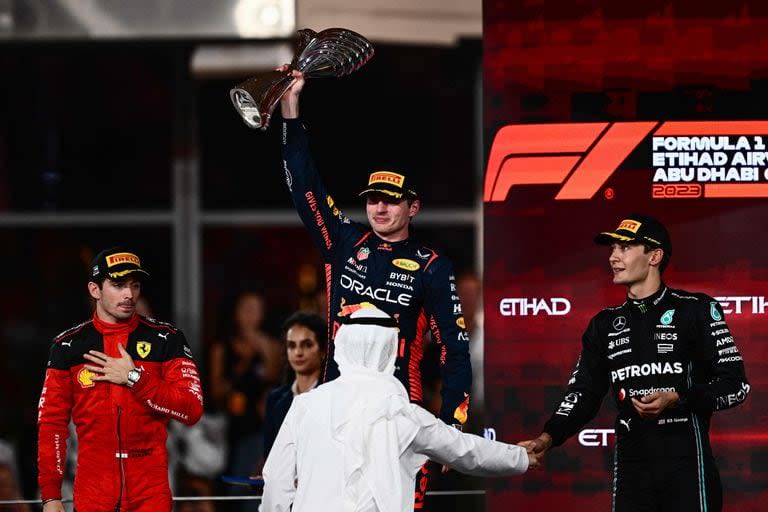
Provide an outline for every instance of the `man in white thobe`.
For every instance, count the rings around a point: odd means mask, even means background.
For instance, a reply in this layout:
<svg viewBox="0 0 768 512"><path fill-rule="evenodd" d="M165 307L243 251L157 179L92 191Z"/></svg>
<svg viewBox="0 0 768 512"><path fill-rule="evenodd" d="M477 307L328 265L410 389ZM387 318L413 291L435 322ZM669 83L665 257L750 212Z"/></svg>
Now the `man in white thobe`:
<svg viewBox="0 0 768 512"><path fill-rule="evenodd" d="M343 512L406 512L412 510L416 474L428 458L470 475L491 476L522 474L529 468L538 467L538 459L523 448L460 432L442 422L424 409L409 402L405 387L393 376L397 345L396 321L376 307L358 309L338 331L334 356L340 370L340 377L294 399L265 464L263 474L265 484L261 512L297 512L328 510Z"/></svg>

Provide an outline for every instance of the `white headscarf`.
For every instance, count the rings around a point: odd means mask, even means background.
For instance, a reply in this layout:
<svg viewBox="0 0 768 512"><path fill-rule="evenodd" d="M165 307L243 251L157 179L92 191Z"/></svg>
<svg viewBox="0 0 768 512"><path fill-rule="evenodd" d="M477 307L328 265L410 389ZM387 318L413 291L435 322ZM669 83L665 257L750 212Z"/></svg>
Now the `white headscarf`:
<svg viewBox="0 0 768 512"><path fill-rule="evenodd" d="M333 393L330 413L333 436L343 447L343 464L345 491L350 499L356 500L360 509L372 495L379 510L386 512L401 511L404 500L412 500L412 489L403 489L400 465L400 457L414 439L420 424L418 417L413 414L407 393L401 382L394 377L398 340L398 331L392 318L376 307L367 307L354 312L346 323L340 327L334 340L335 348L334 357L341 371ZM406 416L413 421L395 423L396 416ZM368 488L371 494L359 491Z"/></svg>

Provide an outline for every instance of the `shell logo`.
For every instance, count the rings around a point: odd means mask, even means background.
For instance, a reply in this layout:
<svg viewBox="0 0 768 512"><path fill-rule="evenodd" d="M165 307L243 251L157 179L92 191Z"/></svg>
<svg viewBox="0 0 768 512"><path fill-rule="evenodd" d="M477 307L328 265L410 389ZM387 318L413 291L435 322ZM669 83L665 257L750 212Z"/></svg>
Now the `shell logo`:
<svg viewBox="0 0 768 512"><path fill-rule="evenodd" d="M82 387L85 388L94 387L95 383L92 378L96 376L95 373L86 368L82 368L77 374L77 378Z"/></svg>
<svg viewBox="0 0 768 512"><path fill-rule="evenodd" d="M409 259L399 258L392 261L392 264L399 268L410 271L417 271L420 267L419 263Z"/></svg>

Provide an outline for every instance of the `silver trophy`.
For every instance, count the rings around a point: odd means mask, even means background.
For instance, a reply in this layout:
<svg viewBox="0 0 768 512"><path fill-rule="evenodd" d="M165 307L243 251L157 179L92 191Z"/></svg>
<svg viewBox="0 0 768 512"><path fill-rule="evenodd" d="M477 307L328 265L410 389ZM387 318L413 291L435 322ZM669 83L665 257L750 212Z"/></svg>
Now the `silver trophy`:
<svg viewBox="0 0 768 512"><path fill-rule="evenodd" d="M302 72L305 78L328 77L340 77L350 74L364 65L374 55L374 48L368 40L356 32L340 28L329 28L318 33L308 29L299 30L299 45L291 63L286 71L272 71L256 75L239 84L230 90L230 97L234 106L248 127L266 130L273 112L280 99L295 80L290 73L295 69Z"/></svg>

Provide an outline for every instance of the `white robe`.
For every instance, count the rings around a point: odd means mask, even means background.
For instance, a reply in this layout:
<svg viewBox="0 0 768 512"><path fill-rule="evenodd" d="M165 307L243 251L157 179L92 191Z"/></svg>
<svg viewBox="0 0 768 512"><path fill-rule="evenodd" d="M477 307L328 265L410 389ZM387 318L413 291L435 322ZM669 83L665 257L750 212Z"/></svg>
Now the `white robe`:
<svg viewBox="0 0 768 512"><path fill-rule="evenodd" d="M265 485L260 512L269 512L296 512L330 510L344 512L409 512L413 510L415 479L420 467L429 459L468 474L480 476L498 476L524 473L529 465L525 449L463 433L447 425L419 406L409 403L405 387L393 376L397 335L395 329L368 325L343 325L337 333L335 358L339 364L341 377L295 398L278 434L263 470ZM354 313L352 318L385 315L378 310Z"/></svg>

